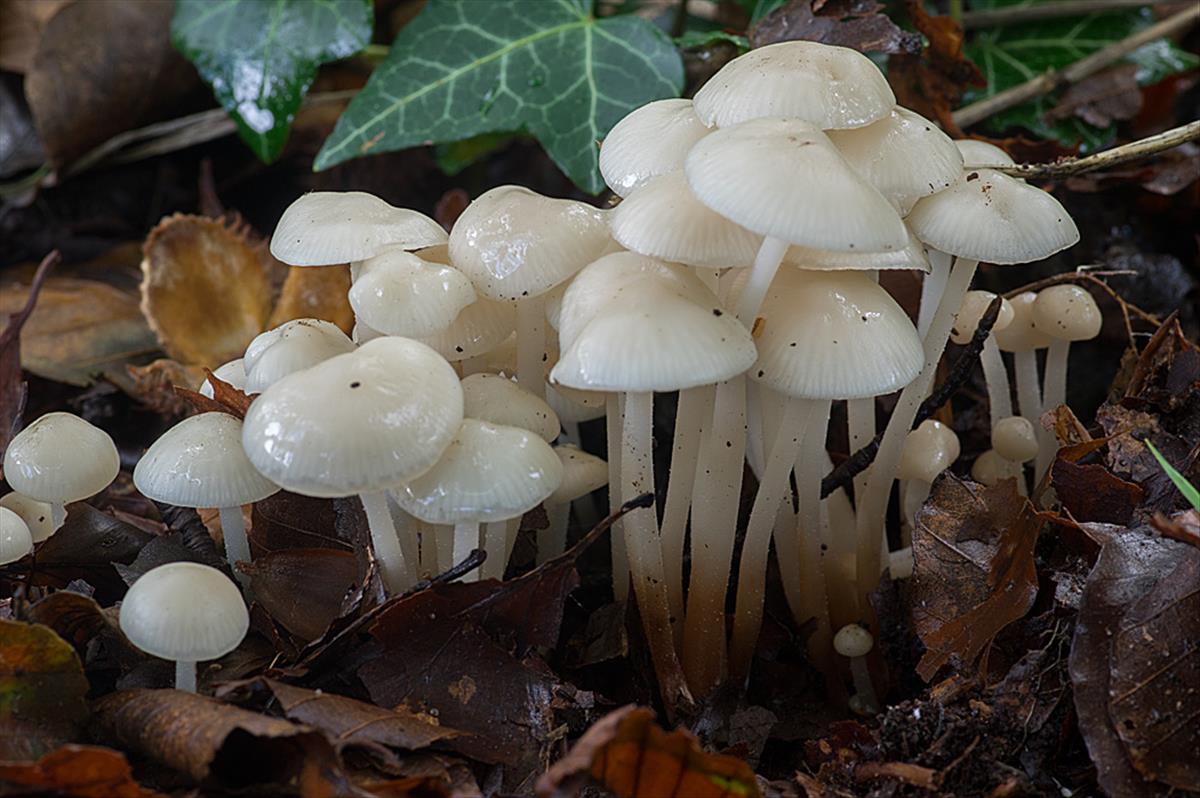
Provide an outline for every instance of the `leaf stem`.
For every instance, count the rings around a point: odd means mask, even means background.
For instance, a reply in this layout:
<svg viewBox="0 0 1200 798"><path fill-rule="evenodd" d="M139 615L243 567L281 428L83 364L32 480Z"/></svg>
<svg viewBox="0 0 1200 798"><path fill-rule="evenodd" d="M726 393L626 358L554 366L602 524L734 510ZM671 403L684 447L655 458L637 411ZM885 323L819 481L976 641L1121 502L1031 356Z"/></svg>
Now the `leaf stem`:
<svg viewBox="0 0 1200 798"><path fill-rule="evenodd" d="M982 10L971 10L963 12L960 21L965 30L976 29L1048 19L1078 16L1115 11L1125 9L1147 7L1152 4L1144 0L1056 0L1056 2L1014 6Z"/></svg>
<svg viewBox="0 0 1200 798"><path fill-rule="evenodd" d="M1174 148L1188 142L1200 139L1200 121L1194 121L1157 134L1083 157L1061 159L1055 162L1039 164L998 165L979 167L990 169L1020 178L1059 178L1137 161Z"/></svg>

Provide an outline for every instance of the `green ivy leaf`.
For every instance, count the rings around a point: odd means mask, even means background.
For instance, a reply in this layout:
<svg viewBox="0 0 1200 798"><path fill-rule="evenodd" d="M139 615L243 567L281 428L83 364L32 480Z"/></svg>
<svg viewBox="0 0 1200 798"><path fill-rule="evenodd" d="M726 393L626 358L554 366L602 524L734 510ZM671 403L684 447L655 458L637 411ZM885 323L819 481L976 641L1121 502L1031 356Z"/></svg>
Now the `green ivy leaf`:
<svg viewBox="0 0 1200 798"><path fill-rule="evenodd" d="M689 30L682 35L674 38L675 44L681 49L686 49L706 47L719 43L730 43L738 48L739 53L744 53L750 49L749 40L744 36L730 33L719 29L713 30Z"/></svg>
<svg viewBox="0 0 1200 798"><path fill-rule="evenodd" d="M352 56L368 43L374 18L370 0L177 0L171 31L173 45L194 63L203 78L212 86L215 96L236 123L241 137L262 160L270 162L281 153L296 112L321 63Z"/></svg>
<svg viewBox="0 0 1200 798"><path fill-rule="evenodd" d="M320 170L361 155L429 143L459 140L488 132L525 130L535 136L562 170L580 187L595 194L604 187L598 168L598 141L630 110L653 100L679 95L683 82L682 60L668 38L648 21L632 16L592 17L592 0L433 0L400 32L387 57L346 110L315 160L314 168Z"/></svg>
<svg viewBox="0 0 1200 798"><path fill-rule="evenodd" d="M1122 9L1087 16L1055 19L992 28L978 32L965 48L965 52L982 70L988 81L987 89L970 91L963 101L969 103L986 98L1052 69L1060 69L1151 24L1154 20L1146 10ZM1115 127L1097 128L1077 119L1048 122L1044 115L1056 105L1056 95L1048 95L997 114L987 120L985 126L998 132L1012 126L1024 127L1040 137L1055 140L1067 146L1080 145L1084 152L1104 148L1115 138ZM1125 59L1138 65L1137 78L1139 85L1148 85L1177 72L1194 67L1200 60L1166 40L1157 40L1134 51ZM1030 4L1032 0L977 0L972 8L985 9Z"/></svg>

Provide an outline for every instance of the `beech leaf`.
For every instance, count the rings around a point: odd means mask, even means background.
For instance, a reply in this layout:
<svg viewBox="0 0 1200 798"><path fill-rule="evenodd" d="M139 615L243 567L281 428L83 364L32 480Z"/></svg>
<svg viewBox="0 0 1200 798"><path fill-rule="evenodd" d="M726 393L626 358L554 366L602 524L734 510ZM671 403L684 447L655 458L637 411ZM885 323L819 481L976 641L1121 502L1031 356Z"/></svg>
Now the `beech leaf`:
<svg viewBox="0 0 1200 798"><path fill-rule="evenodd" d="M72 646L46 626L0 619L0 730L0 760L21 760L34 759L75 738L89 715L85 699L89 685L78 656Z"/></svg>
<svg viewBox="0 0 1200 798"><path fill-rule="evenodd" d="M104 747L79 745L65 745L32 762L0 762L0 783L17 788L6 794L32 794L61 796L65 798L161 798L161 794L144 788L133 778L131 766L122 753Z"/></svg>

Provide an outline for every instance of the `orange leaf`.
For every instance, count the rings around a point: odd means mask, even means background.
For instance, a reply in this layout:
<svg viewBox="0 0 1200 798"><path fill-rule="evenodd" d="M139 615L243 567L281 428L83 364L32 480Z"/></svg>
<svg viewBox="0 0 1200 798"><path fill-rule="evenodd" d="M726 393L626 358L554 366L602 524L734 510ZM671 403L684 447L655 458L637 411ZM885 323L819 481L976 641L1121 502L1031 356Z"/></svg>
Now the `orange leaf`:
<svg viewBox="0 0 1200 798"><path fill-rule="evenodd" d="M23 794L50 794L75 798L153 798L161 794L141 787L133 778L131 767L122 753L101 747L78 745L65 745L32 762L0 762L0 781L29 790L17 790Z"/></svg>
<svg viewBox="0 0 1200 798"><path fill-rule="evenodd" d="M348 300L348 293L351 285L348 265L322 267L289 267L279 300L270 316L269 328L273 328L293 319L304 318L316 318L326 320L338 325L345 333L350 334L354 324L354 315Z"/></svg>

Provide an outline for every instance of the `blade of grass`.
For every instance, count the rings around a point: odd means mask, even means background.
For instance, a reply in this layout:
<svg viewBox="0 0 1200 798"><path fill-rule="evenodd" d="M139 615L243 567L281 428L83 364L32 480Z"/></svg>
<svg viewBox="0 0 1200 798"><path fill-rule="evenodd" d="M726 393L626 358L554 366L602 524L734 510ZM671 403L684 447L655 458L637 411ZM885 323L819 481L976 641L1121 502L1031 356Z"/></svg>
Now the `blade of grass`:
<svg viewBox="0 0 1200 798"><path fill-rule="evenodd" d="M1173 467L1147 438L1144 442L1161 467L1176 487L1184 496L1195 510L1200 511L1200 491L1193 485L1178 471Z"/></svg>

